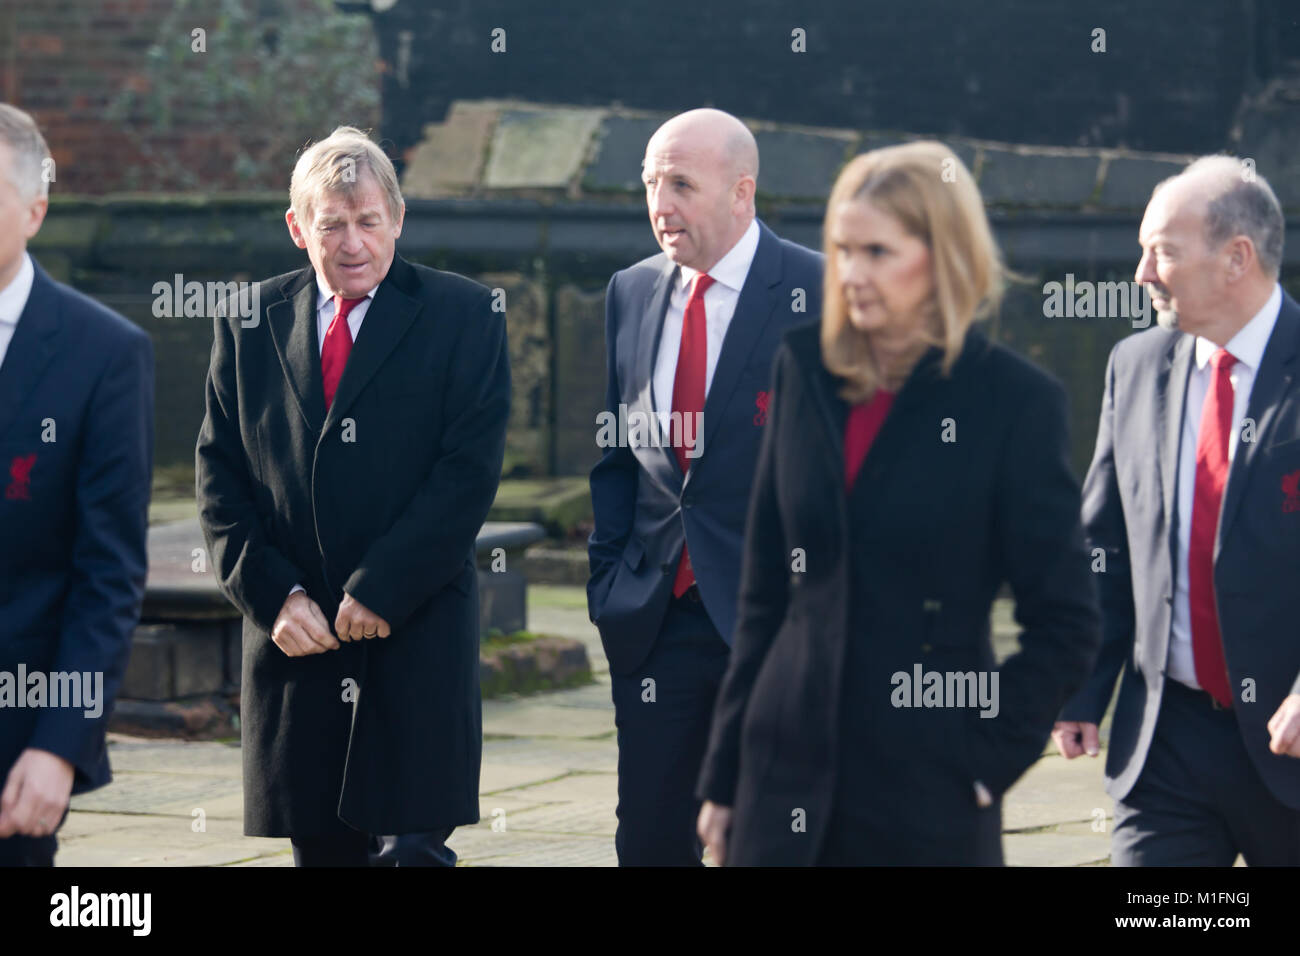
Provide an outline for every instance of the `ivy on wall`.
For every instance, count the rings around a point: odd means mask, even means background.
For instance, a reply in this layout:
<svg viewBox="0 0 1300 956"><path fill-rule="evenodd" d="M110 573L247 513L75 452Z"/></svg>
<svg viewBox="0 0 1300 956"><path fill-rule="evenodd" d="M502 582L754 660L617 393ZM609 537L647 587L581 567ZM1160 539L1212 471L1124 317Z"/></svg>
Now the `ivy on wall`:
<svg viewBox="0 0 1300 956"><path fill-rule="evenodd" d="M159 23L155 41L144 54L142 66L114 99L107 118L137 132L137 143L145 161L134 168L132 188L171 191L286 189L294 161L302 148L343 123L373 130L380 116L380 76L383 69L369 17L340 13L329 0L180 0Z"/></svg>

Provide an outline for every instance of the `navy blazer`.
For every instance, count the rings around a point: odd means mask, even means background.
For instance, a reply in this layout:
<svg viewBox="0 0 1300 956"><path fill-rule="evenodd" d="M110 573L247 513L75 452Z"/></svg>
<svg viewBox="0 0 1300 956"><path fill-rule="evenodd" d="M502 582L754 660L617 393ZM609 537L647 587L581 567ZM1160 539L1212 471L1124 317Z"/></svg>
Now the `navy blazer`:
<svg viewBox="0 0 1300 956"><path fill-rule="evenodd" d="M1178 546L1177 473L1186 389L1194 354L1194 336L1156 328L1124 339L1114 347L1109 360L1095 455L1084 486L1083 516L1090 547L1105 550L1105 571L1097 576L1104 618L1104 637L1098 665L1090 680L1062 712L1062 719L1100 723L1119 675L1123 672L1108 744L1105 779L1109 795L1122 801L1139 778L1155 729L1167 665ZM1300 693L1300 591L1294 579L1300 564L1300 326L1300 306L1286 294L1255 378L1246 415L1255 422L1255 441L1240 441L1229 471L1216 540L1214 580L1224 651L1239 729L1255 767L1276 799L1300 810L1300 759L1270 753L1267 722L1287 695ZM1253 700L1240 698L1253 687Z"/></svg>
<svg viewBox="0 0 1300 956"><path fill-rule="evenodd" d="M700 444L685 477L669 443L608 446L590 476L595 526L589 540L588 612L599 631L613 673L630 673L648 656L665 613L684 540L689 544L691 562L705 608L722 638L730 645L735 624L744 529L750 487L766 416L773 355L786 329L821 318L822 255L780 238L759 221L760 239L723 344L703 411ZM606 295L607 411L613 417L654 416L652 383L661 330L677 268L662 252L612 276Z"/></svg>
<svg viewBox="0 0 1300 956"><path fill-rule="evenodd" d="M42 749L66 758L75 768L73 793L98 788L112 779L104 740L108 717L127 664L131 636L140 614L147 568L146 538L153 448L153 351L149 336L127 319L51 278L36 264L33 286L0 369L0 539L0 671L16 675L20 663L28 673L49 671L103 674L100 712L91 718L84 707L0 708L0 772L5 774L26 747Z"/></svg>

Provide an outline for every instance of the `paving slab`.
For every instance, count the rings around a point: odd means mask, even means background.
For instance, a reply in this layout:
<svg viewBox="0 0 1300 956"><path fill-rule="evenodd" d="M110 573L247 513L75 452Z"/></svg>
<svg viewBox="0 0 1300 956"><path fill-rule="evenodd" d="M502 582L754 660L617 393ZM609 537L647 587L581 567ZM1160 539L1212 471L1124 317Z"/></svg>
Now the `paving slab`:
<svg viewBox="0 0 1300 956"><path fill-rule="evenodd" d="M611 770L606 772L583 773L577 772L550 781L505 791L509 795L542 803L549 803L570 801L608 803L611 813L617 798L617 774Z"/></svg>
<svg viewBox="0 0 1300 956"><path fill-rule="evenodd" d="M207 817L204 832L194 832L191 818L143 814L137 815L81 813L74 812L60 831L57 864L63 866L204 866L228 864L287 848L288 841L261 840L242 836L242 820L225 820Z"/></svg>
<svg viewBox="0 0 1300 956"><path fill-rule="evenodd" d="M493 763L489 764L485 761L480 770L480 793L484 798L503 792L511 792L517 789L555 779L569 772L569 769L561 765L547 765L529 764L518 766L507 764Z"/></svg>
<svg viewBox="0 0 1300 956"><path fill-rule="evenodd" d="M612 801L606 806L599 806L605 813L593 813L594 806L586 803L562 803L524 811L508 812L500 817L509 832L539 832L555 834L563 833L588 835L604 834L613 839L617 824Z"/></svg>
<svg viewBox="0 0 1300 956"><path fill-rule="evenodd" d="M536 764L552 767L561 765L572 771L580 770L613 772L617 758L617 745L615 740L611 737L593 740L581 739L540 739L514 738L484 741L484 764L526 767Z"/></svg>
<svg viewBox="0 0 1300 956"><path fill-rule="evenodd" d="M109 757L115 778L119 773L133 771L157 771L164 768L167 773L193 773L205 775L241 774L242 752L237 742L196 741L135 738L110 734L108 740Z"/></svg>
<svg viewBox="0 0 1300 956"><path fill-rule="evenodd" d="M602 673L594 684L565 691L483 702L484 740L479 823L457 829L450 842L466 866L614 866L617 747L608 673ZM289 840L246 837L242 834L241 752L234 742L144 739L112 734L108 742L116 779L108 788L75 797L69 818L60 832L59 865L122 866L166 865L291 866ZM1005 797L1004 816L1006 858L1011 865L1105 865L1109 855L1109 834L1092 830L1093 810L1102 809L1109 832L1113 805L1102 789L1102 762L1049 755L1038 761ZM599 650L599 638L587 619L581 588L550 588L528 611L540 631L586 636ZM1010 605L1001 601L994 614L1006 645ZM205 812L205 830L193 831L195 807Z"/></svg>
<svg viewBox="0 0 1300 956"><path fill-rule="evenodd" d="M184 773L132 771L116 774L112 785L72 798L73 810L139 814L144 813L190 817L195 808L202 809L207 813L235 818L242 814L242 779L238 773L219 775Z"/></svg>
<svg viewBox="0 0 1300 956"><path fill-rule="evenodd" d="M288 845L287 841L283 841L286 847L277 853L272 853L252 859L240 861L225 865L233 867L293 867L292 847Z"/></svg>
<svg viewBox="0 0 1300 956"><path fill-rule="evenodd" d="M481 826L457 829L448 842L448 846L457 852L465 866L616 866L617 860L613 839L603 834L590 835L517 833L507 829L499 832Z"/></svg>
<svg viewBox="0 0 1300 956"><path fill-rule="evenodd" d="M1008 832L1071 822L1094 820L1099 809L1106 818L1113 813L1113 802L1104 791L1103 777L1104 755L1094 759L1085 757L1069 761L1059 756L1042 757L1005 795L1003 801L1003 829Z"/></svg>
<svg viewBox="0 0 1300 956"><path fill-rule="evenodd" d="M563 737L586 738L607 734L615 730L612 703L607 711L586 707L562 706L532 698L498 701L490 709L485 702L483 714L483 732L487 734L538 737Z"/></svg>
<svg viewBox="0 0 1300 956"><path fill-rule="evenodd" d="M1072 834L1043 833L1039 834L1006 834L1003 838L1005 860L1008 866L1032 866L1036 867L1097 865L1109 861L1110 843L1108 834Z"/></svg>

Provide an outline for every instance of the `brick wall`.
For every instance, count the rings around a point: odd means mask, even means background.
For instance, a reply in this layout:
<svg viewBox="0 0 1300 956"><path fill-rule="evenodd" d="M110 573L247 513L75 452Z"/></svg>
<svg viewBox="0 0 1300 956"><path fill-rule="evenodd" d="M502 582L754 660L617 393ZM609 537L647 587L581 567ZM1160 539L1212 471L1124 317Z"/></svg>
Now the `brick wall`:
<svg viewBox="0 0 1300 956"><path fill-rule="evenodd" d="M140 83L143 57L155 38L158 20L173 8L175 0L108 0L93 4L71 0L42 0L38 2L3 1L0 5L0 37L5 38L4 69L0 76L0 99L28 110L37 118L55 159L57 188L63 192L100 193L123 187L128 169L144 162L139 139L103 117L122 84Z"/></svg>
<svg viewBox="0 0 1300 956"><path fill-rule="evenodd" d="M292 99L278 112L276 92L265 73L276 68L269 52L284 42L276 36L297 22L320 22L319 7L313 0L59 0L0 0L0 99L31 112L41 127L56 162L56 191L65 194L96 195L127 191L218 191L285 188L294 150L302 141L276 142L282 125L296 132L304 124ZM327 132L338 120L372 126L376 116L337 116L336 80L321 78L319 116L308 117L309 139ZM363 52L375 41L365 17L348 17L361 34L344 69L354 70L358 82L377 87L376 63ZM213 70L245 77L259 108L220 92L212 78ZM166 117L143 104L161 76L173 79ZM191 30L204 28L207 57L193 51ZM125 92L140 97L116 116L109 112Z"/></svg>

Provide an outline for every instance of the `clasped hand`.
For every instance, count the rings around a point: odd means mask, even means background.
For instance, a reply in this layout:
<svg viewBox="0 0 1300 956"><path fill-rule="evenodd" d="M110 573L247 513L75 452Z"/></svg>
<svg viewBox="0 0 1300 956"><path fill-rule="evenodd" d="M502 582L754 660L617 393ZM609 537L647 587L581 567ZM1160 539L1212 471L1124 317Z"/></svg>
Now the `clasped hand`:
<svg viewBox="0 0 1300 956"><path fill-rule="evenodd" d="M333 634L320 606L303 591L296 591L287 598L273 626L271 636L272 640L287 656L294 657L320 653L338 648L341 641L388 637L392 631L385 620L345 593L335 620Z"/></svg>

